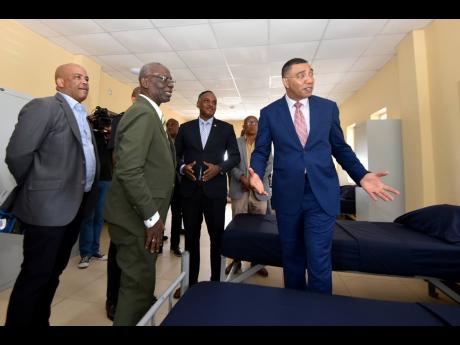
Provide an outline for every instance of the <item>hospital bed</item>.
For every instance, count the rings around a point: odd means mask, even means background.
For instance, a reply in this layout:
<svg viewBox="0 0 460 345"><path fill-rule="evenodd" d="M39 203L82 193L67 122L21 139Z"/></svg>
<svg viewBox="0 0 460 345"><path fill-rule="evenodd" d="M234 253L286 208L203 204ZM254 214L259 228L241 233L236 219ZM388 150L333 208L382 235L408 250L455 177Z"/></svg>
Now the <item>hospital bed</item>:
<svg viewBox="0 0 460 345"><path fill-rule="evenodd" d="M343 296L325 295L302 291L280 288L223 282L201 282L189 288L162 322L161 326L239 326L297 325L362 326L427 326L460 325L460 307L451 305L381 301Z"/></svg>
<svg viewBox="0 0 460 345"><path fill-rule="evenodd" d="M400 224L389 222L348 221L337 221L334 230L332 249L333 270L407 277L417 277L428 281L430 295L436 297L435 287L439 289L460 304L460 295L457 282L460 282L460 245L451 243L420 233ZM281 249L275 215L266 215L238 214L227 226L222 239L221 281L242 282L265 265L282 267ZM229 276L225 275L225 258L246 261L258 264L236 275L234 264Z"/></svg>

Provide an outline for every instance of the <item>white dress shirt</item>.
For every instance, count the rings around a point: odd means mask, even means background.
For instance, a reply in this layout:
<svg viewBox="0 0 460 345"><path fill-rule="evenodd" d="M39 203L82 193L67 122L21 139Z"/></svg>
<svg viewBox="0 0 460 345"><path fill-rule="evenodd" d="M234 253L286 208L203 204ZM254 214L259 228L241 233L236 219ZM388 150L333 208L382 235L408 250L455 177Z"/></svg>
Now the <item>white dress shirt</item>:
<svg viewBox="0 0 460 345"><path fill-rule="evenodd" d="M163 123L163 114L160 108L156 103L146 96L142 94L138 94L144 98L152 105L156 112L161 122ZM149 228L154 226L160 218L159 214L157 211L153 216L146 220L144 220L144 224L146 228Z"/></svg>
<svg viewBox="0 0 460 345"><path fill-rule="evenodd" d="M307 128L307 133L311 132L310 131L310 114L309 101L308 97L298 101L303 105L300 109L305 119L305 121ZM291 117L293 124L295 123L295 113L296 109L294 105L298 102L296 101L291 99L286 95L285 97L288 104L289 109Z"/></svg>

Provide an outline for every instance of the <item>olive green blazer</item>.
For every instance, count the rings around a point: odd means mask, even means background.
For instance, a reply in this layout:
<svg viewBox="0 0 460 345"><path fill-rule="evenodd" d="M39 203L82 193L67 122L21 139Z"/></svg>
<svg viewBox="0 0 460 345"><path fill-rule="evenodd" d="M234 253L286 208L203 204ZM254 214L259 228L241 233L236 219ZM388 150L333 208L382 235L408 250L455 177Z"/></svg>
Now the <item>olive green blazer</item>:
<svg viewBox="0 0 460 345"><path fill-rule="evenodd" d="M143 97L138 97L136 101L124 114L118 126L115 141L115 164L112 182L108 192L105 208L105 220L125 229L136 236L144 236L144 221L159 212L161 220L165 222L174 186L175 176L175 157L174 146L171 146L163 126L155 110L149 102Z"/></svg>

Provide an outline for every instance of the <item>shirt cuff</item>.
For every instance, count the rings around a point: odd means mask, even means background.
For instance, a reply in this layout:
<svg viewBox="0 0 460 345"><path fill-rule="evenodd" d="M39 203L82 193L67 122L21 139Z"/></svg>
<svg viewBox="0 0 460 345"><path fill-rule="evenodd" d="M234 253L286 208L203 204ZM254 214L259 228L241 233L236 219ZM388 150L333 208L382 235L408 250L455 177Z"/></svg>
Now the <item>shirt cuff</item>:
<svg viewBox="0 0 460 345"><path fill-rule="evenodd" d="M183 175L184 175L183 170L183 169L185 165L184 163L180 168L180 174Z"/></svg>
<svg viewBox="0 0 460 345"><path fill-rule="evenodd" d="M148 219L144 221L144 224L146 228L150 228L154 226L156 224L160 217L157 211L153 216Z"/></svg>

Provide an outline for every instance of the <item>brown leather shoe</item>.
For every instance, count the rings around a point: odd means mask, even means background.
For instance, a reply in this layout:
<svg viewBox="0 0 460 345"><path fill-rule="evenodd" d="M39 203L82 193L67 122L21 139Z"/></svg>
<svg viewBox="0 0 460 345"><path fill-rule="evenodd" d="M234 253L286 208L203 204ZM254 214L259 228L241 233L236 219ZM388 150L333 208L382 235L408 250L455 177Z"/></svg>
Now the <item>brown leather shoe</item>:
<svg viewBox="0 0 460 345"><path fill-rule="evenodd" d="M257 270L257 274L263 277L268 277L268 272L266 268L264 268L260 269L258 272Z"/></svg>
<svg viewBox="0 0 460 345"><path fill-rule="evenodd" d="M260 269L258 272L257 270L257 274L263 277L268 277L268 272L266 268L264 268ZM251 267L255 266L257 264L251 263Z"/></svg>
<svg viewBox="0 0 460 345"><path fill-rule="evenodd" d="M181 296L181 290L179 287L174 293L173 297L176 299L179 299Z"/></svg>

